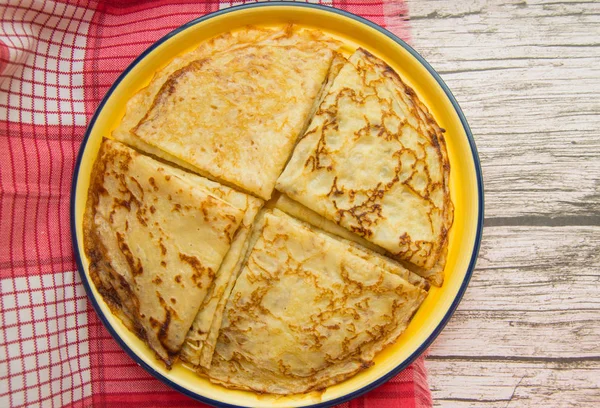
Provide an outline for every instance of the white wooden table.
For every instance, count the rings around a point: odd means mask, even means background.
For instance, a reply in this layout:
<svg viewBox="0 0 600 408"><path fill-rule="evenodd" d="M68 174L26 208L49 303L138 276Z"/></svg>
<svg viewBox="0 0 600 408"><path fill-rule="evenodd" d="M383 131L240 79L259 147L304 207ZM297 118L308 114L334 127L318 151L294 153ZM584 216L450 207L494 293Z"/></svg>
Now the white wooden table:
<svg viewBox="0 0 600 408"><path fill-rule="evenodd" d="M409 0L413 45L443 77L461 105L472 128L483 167L486 203L484 236L478 263L467 293L449 324L431 348L427 366L435 405L466 407L600 407L600 2L596 0L569 1L533 1L493 0L449 1Z"/></svg>

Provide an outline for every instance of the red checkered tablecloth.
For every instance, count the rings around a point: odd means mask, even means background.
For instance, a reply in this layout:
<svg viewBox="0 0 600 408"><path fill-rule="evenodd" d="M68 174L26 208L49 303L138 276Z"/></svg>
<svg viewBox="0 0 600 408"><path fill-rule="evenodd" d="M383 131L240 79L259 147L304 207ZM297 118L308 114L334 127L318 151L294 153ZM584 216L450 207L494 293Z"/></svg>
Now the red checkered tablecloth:
<svg viewBox="0 0 600 408"><path fill-rule="evenodd" d="M126 355L103 327L87 299L77 272L71 245L69 221L69 195L74 162L89 119L112 83L134 58L161 36L196 17L243 2L220 1L163 0L154 1L132 0L88 1L32 0L4 0L0 6L0 407L16 406L39 407L79 406L109 407L203 406L172 390L145 372ZM428 407L431 403L423 359L421 358L388 383L341 407ZM408 11L404 1L369 1L321 0L320 3L359 14L409 40Z"/></svg>

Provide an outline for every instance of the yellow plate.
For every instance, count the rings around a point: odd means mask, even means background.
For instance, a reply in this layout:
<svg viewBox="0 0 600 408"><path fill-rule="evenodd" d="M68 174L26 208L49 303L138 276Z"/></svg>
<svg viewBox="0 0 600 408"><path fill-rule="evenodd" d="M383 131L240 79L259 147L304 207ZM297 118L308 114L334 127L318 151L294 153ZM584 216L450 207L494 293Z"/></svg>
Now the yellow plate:
<svg viewBox="0 0 600 408"><path fill-rule="evenodd" d="M138 363L153 375L172 387L197 400L222 406L288 407L293 406L328 406L348 400L372 389L390 379L423 352L444 327L463 295L475 265L481 237L483 214L483 189L480 165L474 142L467 123L456 101L447 87L425 60L400 39L377 25L349 13L327 7L307 4L281 2L277 3L254 3L217 12L195 20L175 30L154 44L132 63L110 89L90 122L77 160L71 195L71 222L72 236L79 272L90 299L102 321L122 348ZM428 106L441 126L446 129L446 140L451 166L451 193L455 206L454 225L450 232L449 251L443 288L431 288L428 296L403 335L396 342L378 355L373 366L344 382L328 388L324 392L290 396L261 395L250 392L230 390L210 383L179 364L169 371L155 358L152 352L113 315L90 281L87 258L83 255L82 222L92 165L97 155L102 137L110 134L123 116L126 101L149 82L154 72L178 55L194 48L201 42L221 33L238 29L249 24L263 26L287 24L294 23L319 29L343 41L349 52L360 46L381 58L394 68Z"/></svg>

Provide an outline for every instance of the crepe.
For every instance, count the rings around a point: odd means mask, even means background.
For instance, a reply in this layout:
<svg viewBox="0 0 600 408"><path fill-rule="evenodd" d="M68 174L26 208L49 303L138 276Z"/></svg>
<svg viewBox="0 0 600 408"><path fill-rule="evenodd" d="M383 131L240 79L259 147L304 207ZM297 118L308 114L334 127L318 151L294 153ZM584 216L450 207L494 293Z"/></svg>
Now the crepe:
<svg viewBox="0 0 600 408"><path fill-rule="evenodd" d="M315 30L306 30L290 26L277 30L248 28L213 39L189 55L177 59L162 70L144 90L129 103L121 126L112 135L150 153L167 159L210 178L236 187L266 199L270 197L276 180L287 160L297 138L303 131L326 78L338 43Z"/></svg>
<svg viewBox="0 0 600 408"><path fill-rule="evenodd" d="M389 257L385 256L386 251L361 237L353 233L302 205L292 200L284 194L280 194L271 206L299 220L316 227L348 243L351 251L388 272L396 274L414 285L425 290L429 290L429 285L426 280Z"/></svg>
<svg viewBox="0 0 600 408"><path fill-rule="evenodd" d="M179 357L192 365L197 365L204 361L204 366L209 366L221 321L221 317L225 303L231 291L232 285L236 279L248 246L248 239L255 217L265 201L229 188L225 188L220 184L188 172L175 168L171 168L172 172L193 184L200 185L215 196L226 201L244 212L244 216L227 254L224 259L208 292L202 303L183 344Z"/></svg>
<svg viewBox="0 0 600 408"><path fill-rule="evenodd" d="M347 243L333 238L275 209L265 212L257 226L253 245L247 261L228 300L218 341L210 369L200 371L214 382L228 387L280 394L290 394L322 389L339 382L372 365L375 354L398 338L427 294L395 274L389 273L355 254Z"/></svg>
<svg viewBox="0 0 600 408"><path fill-rule="evenodd" d="M241 225L211 287L209 293L204 300L194 321L186 337L180 357L187 362L193 365L202 365L209 368L217 337L221 324L222 314L227 300L240 271L248 245L248 241L254 220L262 204L262 200L247 196L249 202Z"/></svg>
<svg viewBox="0 0 600 408"><path fill-rule="evenodd" d="M243 194L196 176L189 176L184 172L140 154L118 142L104 140L92 172L83 227L85 252L90 262L89 271L94 284L113 312L169 366L172 364L205 297L244 217L244 211L225 200L239 201Z"/></svg>
<svg viewBox="0 0 600 408"><path fill-rule="evenodd" d="M214 54L230 51L248 46L250 44L276 38L279 32L269 29L253 27L247 27L247 29L235 32L227 32L201 44L194 50L177 57L155 73L150 83L139 91L127 102L125 115L119 125L112 133L112 137L139 150L176 164L181 167L199 173L203 173L200 169L156 147L145 142L131 132L144 117L160 89L172 74L195 60L203 60Z"/></svg>
<svg viewBox="0 0 600 408"><path fill-rule="evenodd" d="M448 232L453 220L453 209L448 185L450 168L442 131L411 88L405 85L394 71L383 62L366 51L359 48L338 73L306 131L298 143L289 162L277 183L277 189L309 208L391 253L395 258L412 264L435 284L441 285L443 266L435 268L445 250Z"/></svg>

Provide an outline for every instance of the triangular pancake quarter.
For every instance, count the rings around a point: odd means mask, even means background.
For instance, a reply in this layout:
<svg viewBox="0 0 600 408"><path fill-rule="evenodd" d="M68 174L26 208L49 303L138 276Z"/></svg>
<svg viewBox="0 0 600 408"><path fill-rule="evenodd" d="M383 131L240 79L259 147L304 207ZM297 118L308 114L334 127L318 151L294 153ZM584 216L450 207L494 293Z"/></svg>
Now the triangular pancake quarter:
<svg viewBox="0 0 600 408"><path fill-rule="evenodd" d="M372 365L375 354L400 336L427 293L394 274L387 272L359 256L345 243L275 209L263 212L246 262L227 302L217 344L210 368L200 370L212 381L227 387L279 394L291 394L323 389L344 379Z"/></svg>
<svg viewBox="0 0 600 408"><path fill-rule="evenodd" d="M104 140L93 168L84 220L84 248L90 263L90 275L97 288L115 314L170 366L179 350L203 300L206 296L244 218L244 210L229 203L226 199L243 194L206 180L206 187L186 177L185 173L141 154L118 142ZM218 189L222 194L213 194Z"/></svg>
<svg viewBox="0 0 600 408"><path fill-rule="evenodd" d="M358 49L338 73L306 131L298 143L289 162L277 183L277 188L293 199L369 241L383 248L399 260L415 265L415 271L436 271L436 276L427 276L432 283L441 284L443 268L434 269L445 250L448 231L452 223L452 206L449 190L449 163L442 131L413 91L403 83L395 72L382 61L362 49Z"/></svg>
<svg viewBox="0 0 600 408"><path fill-rule="evenodd" d="M155 80L163 84L159 87L150 83L150 88L156 91L144 114L125 137L141 141L144 146L152 146L150 153L159 155L163 152L201 174L266 199L270 198L276 180L290 155L297 138L302 133L328 73L338 43L317 31L287 27L265 36L264 30L258 30L256 42L249 41L241 47L234 34L230 40L218 41L218 46L206 48L204 57L194 60L172 72L166 79L162 74ZM131 124L131 117L126 116L124 122ZM202 51L195 54L198 58Z"/></svg>
<svg viewBox="0 0 600 408"><path fill-rule="evenodd" d="M230 52L234 49L247 47L249 44L260 43L274 39L281 32L269 29L254 27L248 27L244 30L224 33L201 44L193 51L179 56L174 59L164 67L156 72L150 83L139 91L127 102L125 115L120 123L111 136L115 139L149 154L176 164L185 169L201 174L201 170L190 164L152 145L148 144L131 132L144 117L162 87L172 74L196 60L202 60L223 52Z"/></svg>

